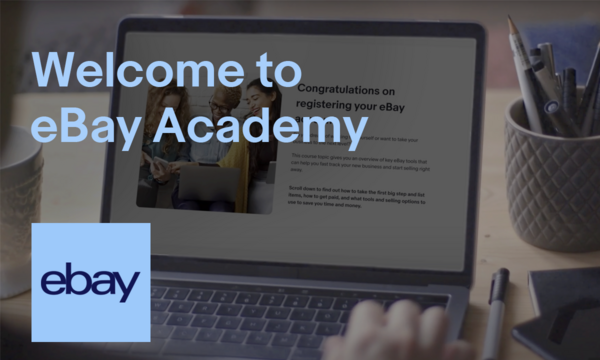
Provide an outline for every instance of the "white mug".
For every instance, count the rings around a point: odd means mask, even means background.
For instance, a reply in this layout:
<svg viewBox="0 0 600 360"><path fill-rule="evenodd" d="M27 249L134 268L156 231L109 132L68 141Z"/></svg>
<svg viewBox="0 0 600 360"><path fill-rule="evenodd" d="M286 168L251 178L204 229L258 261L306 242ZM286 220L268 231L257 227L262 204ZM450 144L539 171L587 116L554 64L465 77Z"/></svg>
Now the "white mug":
<svg viewBox="0 0 600 360"><path fill-rule="evenodd" d="M26 129L15 126L11 126L3 144L0 156L0 298L7 298L31 289L31 224L40 222L40 210L43 160L41 143L37 142Z"/></svg>

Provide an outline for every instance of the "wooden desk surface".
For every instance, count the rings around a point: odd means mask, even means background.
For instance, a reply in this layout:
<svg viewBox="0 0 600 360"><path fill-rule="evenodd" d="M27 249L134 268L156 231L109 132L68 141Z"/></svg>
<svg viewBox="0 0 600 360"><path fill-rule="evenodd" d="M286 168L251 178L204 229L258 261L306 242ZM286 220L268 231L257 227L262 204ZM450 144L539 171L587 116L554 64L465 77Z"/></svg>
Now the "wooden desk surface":
<svg viewBox="0 0 600 360"><path fill-rule="evenodd" d="M527 284L527 271L549 269L594 266L600 266L600 252L581 254L566 254L546 251L531 246L518 239L509 222L504 172L503 115L508 103L520 95L519 90L488 90L486 100L483 160L479 225L476 261L476 275L464 328L464 338L474 344L479 354L482 347L489 308L487 303L491 276L499 267L507 267L511 272L511 284L509 288L500 359L537 359L539 358L511 338L510 331L514 325L532 318L533 314ZM41 222L99 222L103 166L105 146L94 142L89 137L84 142L67 144L54 142L44 145L45 160ZM16 99L15 123L28 128L38 116L49 116L56 120L60 119L60 106L72 106L83 108L89 120L108 113L109 96L105 93L90 94L31 94L19 95ZM28 331L31 323L31 293L26 293L0 302L3 320L20 325ZM78 166L61 165L67 161ZM64 173L64 169L69 169L74 173Z"/></svg>

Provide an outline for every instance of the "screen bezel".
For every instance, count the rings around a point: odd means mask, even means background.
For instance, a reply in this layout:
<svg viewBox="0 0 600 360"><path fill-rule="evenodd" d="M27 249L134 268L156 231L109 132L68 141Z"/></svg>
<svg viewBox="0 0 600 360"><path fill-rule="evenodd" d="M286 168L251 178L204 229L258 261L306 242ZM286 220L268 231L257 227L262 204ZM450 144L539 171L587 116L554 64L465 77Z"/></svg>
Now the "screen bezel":
<svg viewBox="0 0 600 360"><path fill-rule="evenodd" d="M152 270L285 278L332 281L344 281L385 284L425 285L434 284L464 286L470 288L473 281L478 213L481 161L483 108L484 102L484 66L486 46L486 30L478 23L391 21L308 20L204 17L130 17L122 20L119 25L116 48L116 67L123 62L125 40L127 32L142 32L227 33L282 34L309 35L430 37L445 38L466 38L476 40L476 50L473 107L468 184L466 243L463 271L459 272L373 268L268 262L220 260L172 256L165 254L152 254ZM101 222L110 222L110 216L116 145L113 141L107 145L101 215ZM110 115L114 120L119 114L120 86L115 74L111 96Z"/></svg>

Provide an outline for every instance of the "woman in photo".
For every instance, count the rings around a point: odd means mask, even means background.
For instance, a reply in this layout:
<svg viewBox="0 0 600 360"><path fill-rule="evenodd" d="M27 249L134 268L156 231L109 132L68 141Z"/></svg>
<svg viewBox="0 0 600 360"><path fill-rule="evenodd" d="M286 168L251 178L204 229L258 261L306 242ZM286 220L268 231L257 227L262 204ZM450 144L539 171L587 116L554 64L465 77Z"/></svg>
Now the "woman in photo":
<svg viewBox="0 0 600 360"><path fill-rule="evenodd" d="M146 107L142 150L140 165L137 200L138 207L155 207L158 190L159 186L165 185L169 181L171 174L166 164L173 161L189 161L187 143L179 143L175 134L164 134L159 142L153 141L164 112L166 108L173 108L181 129L187 129L190 115L187 89L183 87L178 87L175 78L169 84L164 87L149 86Z"/></svg>
<svg viewBox="0 0 600 360"><path fill-rule="evenodd" d="M273 83L272 87L263 86L258 78L248 84L246 92L247 102L251 112L246 117L261 116L263 107L269 108L269 142L250 143L242 135L239 142L233 143L226 157L217 163L220 167L229 167L240 168L242 172L235 205L235 212L242 212L262 214L269 214L272 209L274 185L266 182L269 165L271 161L276 161L277 155L277 140L273 134L273 126L276 120L281 117L282 94L277 85L272 79L267 79ZM262 126L258 123L253 123L250 128L250 133L254 136L259 136L262 132Z"/></svg>

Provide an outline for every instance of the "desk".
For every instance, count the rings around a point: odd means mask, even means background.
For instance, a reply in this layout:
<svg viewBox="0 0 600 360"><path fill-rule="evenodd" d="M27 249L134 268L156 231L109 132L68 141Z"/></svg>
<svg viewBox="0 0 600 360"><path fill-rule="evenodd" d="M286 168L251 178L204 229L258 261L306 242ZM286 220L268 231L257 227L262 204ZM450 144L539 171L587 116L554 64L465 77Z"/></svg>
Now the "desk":
<svg viewBox="0 0 600 360"><path fill-rule="evenodd" d="M503 114L508 103L519 95L518 90L491 90L487 92L486 103L483 160L478 241L477 240L476 273L469 310L465 321L464 336L480 353L485 332L489 307L487 303L491 276L499 267L507 267L511 272L511 285L508 292L507 307L500 359L539 359L534 355L510 337L510 329L516 324L532 318L533 314L527 284L527 271L549 269L594 266L600 266L600 252L581 254L565 254L542 250L526 244L517 237L510 224L505 190L503 132L504 121ZM94 142L89 137L85 141L75 144L52 142L43 146L45 160L41 222L99 222L102 185L103 162L105 146ZM92 94L29 94L16 96L15 123L28 128L35 118L45 115L56 120L60 118L60 106L75 106L83 109L90 119L108 114L109 95L104 93ZM29 332L31 308L31 293L27 293L1 302L3 320L23 327ZM58 169L76 169L76 173L65 174ZM64 162L75 163L79 166L64 166Z"/></svg>

